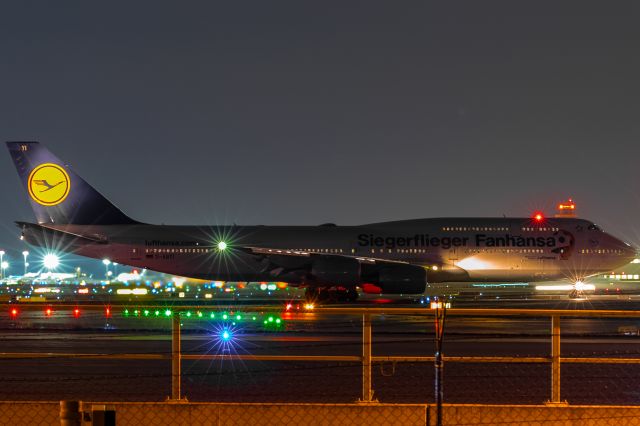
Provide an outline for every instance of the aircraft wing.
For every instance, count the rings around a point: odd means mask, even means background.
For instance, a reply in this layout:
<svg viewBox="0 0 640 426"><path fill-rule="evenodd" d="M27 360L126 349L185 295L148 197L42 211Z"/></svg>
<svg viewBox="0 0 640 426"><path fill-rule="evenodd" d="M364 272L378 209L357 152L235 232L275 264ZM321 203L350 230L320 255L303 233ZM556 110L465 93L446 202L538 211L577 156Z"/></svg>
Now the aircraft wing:
<svg viewBox="0 0 640 426"><path fill-rule="evenodd" d="M425 259L429 265L415 264L406 261L383 259L368 256L328 253L316 253L305 251L246 246L234 248L260 258L263 265L263 271L271 274L275 280L287 281L291 283L313 281L324 275L323 269L334 271L346 271L355 266L361 275L360 282L369 282L376 279L382 271L398 270L402 269L405 274L407 270L421 271L425 272L435 280L440 281L443 274L454 274L463 278L467 273L462 269L452 265L446 265L441 258Z"/></svg>
<svg viewBox="0 0 640 426"><path fill-rule="evenodd" d="M381 264L390 265L410 265L410 262L376 258L374 257L360 256L330 253L319 253L303 251L257 247L242 247L240 249L248 253L273 259L275 261L284 261L296 259L305 259L310 260L316 257L327 257L351 259L357 260L360 264L369 265Z"/></svg>

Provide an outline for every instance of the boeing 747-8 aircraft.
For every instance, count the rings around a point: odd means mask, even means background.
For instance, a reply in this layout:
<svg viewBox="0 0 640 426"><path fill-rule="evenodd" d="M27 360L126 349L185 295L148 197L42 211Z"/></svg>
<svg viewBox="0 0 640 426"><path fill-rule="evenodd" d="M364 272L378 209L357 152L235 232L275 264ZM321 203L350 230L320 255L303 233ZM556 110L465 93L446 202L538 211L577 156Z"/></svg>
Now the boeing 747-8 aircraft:
<svg viewBox="0 0 640 426"><path fill-rule="evenodd" d="M29 244L50 249L57 249L97 259L107 258L119 263L177 275L202 279L230 281L279 281L306 288L308 298L326 298L330 293L352 301L357 297L357 287L369 292L393 294L419 294L424 292L427 282L530 282L568 278L576 281L594 274L612 270L629 262L635 257L636 251L632 246L608 234L588 220L573 218L436 218L375 223L357 226L338 226L331 224L316 226L174 226L146 224L129 218L38 142L7 142L8 147L37 219L37 223L17 222L23 237Z"/></svg>

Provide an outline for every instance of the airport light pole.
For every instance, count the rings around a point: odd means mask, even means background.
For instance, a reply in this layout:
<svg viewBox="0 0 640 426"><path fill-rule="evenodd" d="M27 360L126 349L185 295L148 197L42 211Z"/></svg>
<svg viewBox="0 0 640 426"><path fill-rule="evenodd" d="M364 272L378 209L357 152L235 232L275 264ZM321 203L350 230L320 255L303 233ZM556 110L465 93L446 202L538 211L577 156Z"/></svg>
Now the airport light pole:
<svg viewBox="0 0 640 426"><path fill-rule="evenodd" d="M4 260L3 261L4 254L5 256L5 252L4 250L0 250L0 264L2 264ZM4 277L4 272L3 268L0 272L0 279L3 279Z"/></svg>
<svg viewBox="0 0 640 426"><path fill-rule="evenodd" d="M24 275L28 274L27 273L27 271L28 265L27 258L29 254L30 253L26 250L22 252L22 254L24 258Z"/></svg>
<svg viewBox="0 0 640 426"><path fill-rule="evenodd" d="M105 280L108 280L109 278L109 266L111 263L112 262L108 259L106 258L102 261L105 266Z"/></svg>
<svg viewBox="0 0 640 426"><path fill-rule="evenodd" d="M4 278L6 272L5 272L8 267L9 267L9 263L7 261L4 261L0 262L0 267L2 270L2 277Z"/></svg>

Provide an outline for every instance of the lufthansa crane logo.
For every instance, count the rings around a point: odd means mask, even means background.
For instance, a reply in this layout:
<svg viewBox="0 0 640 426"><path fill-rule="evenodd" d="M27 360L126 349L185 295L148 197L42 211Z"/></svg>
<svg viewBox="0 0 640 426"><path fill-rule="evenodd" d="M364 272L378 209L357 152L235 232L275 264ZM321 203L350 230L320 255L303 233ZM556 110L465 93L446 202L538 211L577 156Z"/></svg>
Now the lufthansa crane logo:
<svg viewBox="0 0 640 426"><path fill-rule="evenodd" d="M34 168L31 172L28 179L28 190L31 197L35 202L45 206L54 206L64 201L69 194L70 186L70 180L68 175L64 168L56 164L50 163L44 163Z"/></svg>

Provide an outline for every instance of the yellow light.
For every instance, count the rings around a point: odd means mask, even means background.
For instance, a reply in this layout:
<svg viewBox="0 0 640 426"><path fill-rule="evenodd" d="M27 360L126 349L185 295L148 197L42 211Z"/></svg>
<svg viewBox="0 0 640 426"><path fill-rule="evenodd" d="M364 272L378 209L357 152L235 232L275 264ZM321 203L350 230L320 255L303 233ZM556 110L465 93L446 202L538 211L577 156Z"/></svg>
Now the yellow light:
<svg viewBox="0 0 640 426"><path fill-rule="evenodd" d="M309 310L313 310L315 306L313 303L308 303L304 305L304 309Z"/></svg>
<svg viewBox="0 0 640 426"><path fill-rule="evenodd" d="M486 270L494 268L492 264L488 262L479 259L475 257L469 257L457 262L456 261L456 266L469 271L478 270Z"/></svg>
<svg viewBox="0 0 640 426"><path fill-rule="evenodd" d="M444 302L446 303L440 302L431 302L430 305L430 309L442 309L443 307L448 309L451 308L451 303L449 302Z"/></svg>

